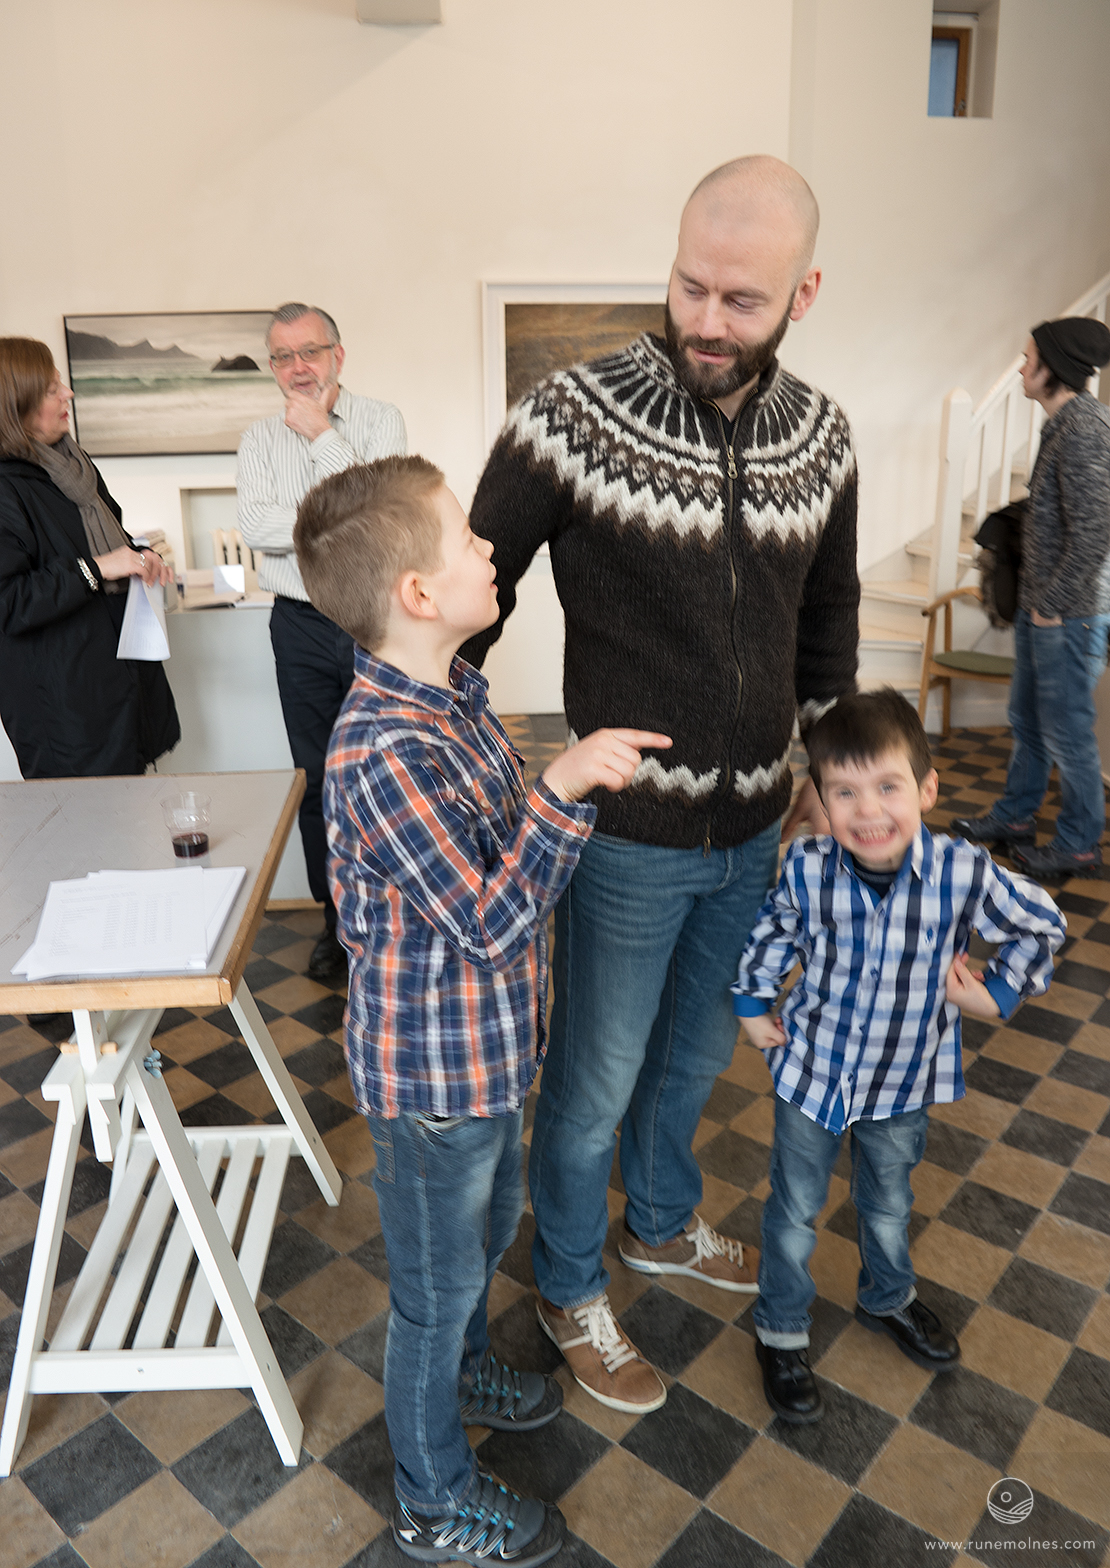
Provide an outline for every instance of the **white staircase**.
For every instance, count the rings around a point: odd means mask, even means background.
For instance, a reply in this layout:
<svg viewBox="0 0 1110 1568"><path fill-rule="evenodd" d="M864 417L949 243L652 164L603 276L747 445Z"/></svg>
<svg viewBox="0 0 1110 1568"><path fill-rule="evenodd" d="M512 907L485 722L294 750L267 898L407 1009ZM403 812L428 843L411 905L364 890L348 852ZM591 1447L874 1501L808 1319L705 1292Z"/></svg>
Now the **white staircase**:
<svg viewBox="0 0 1110 1568"><path fill-rule="evenodd" d="M861 573L859 684L863 690L891 683L917 706L925 629L922 611L936 596L977 578L973 537L986 514L1026 494L1026 481L1035 460L1042 418L1040 405L1025 400L1020 374L1023 356L1017 356L973 410L968 393L959 387L948 394L943 407L935 526ZM962 681L953 683L953 725L1005 724L1007 692L998 686ZM1012 633L995 630L979 608L962 601L955 606L954 645L1002 655L1012 653ZM1106 319L1110 280L1110 273L1060 315ZM1090 391L1110 403L1110 373L1092 379ZM932 693L926 728L939 731L939 692Z"/></svg>

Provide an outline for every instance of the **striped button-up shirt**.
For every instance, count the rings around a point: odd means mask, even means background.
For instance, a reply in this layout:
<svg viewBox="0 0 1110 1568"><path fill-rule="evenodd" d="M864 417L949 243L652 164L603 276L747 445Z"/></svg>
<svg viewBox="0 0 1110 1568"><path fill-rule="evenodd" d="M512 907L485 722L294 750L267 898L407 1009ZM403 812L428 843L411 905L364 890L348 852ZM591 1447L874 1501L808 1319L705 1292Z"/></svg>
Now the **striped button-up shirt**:
<svg viewBox="0 0 1110 1568"><path fill-rule="evenodd" d="M240 441L237 465L237 522L245 543L261 556L258 572L259 587L282 596L308 602L294 551L293 532L298 505L311 488L325 478L357 464L406 451L406 431L402 416L395 406L352 394L341 387L329 417L331 428L312 441L286 426L280 413L250 425Z"/></svg>
<svg viewBox="0 0 1110 1568"><path fill-rule="evenodd" d="M779 883L758 916L733 985L736 1012L742 1017L767 1013L796 962L803 968L781 1011L787 1042L767 1054L777 1093L829 1131L838 1132L859 1118L881 1119L963 1097L959 1009L946 1001L946 978L955 954L965 952L972 931L1001 946L986 967L985 982L1005 1018L1023 999L1045 992L1053 974L1052 955L1066 936L1063 916L1045 892L1029 880L1002 872L986 851L963 840L933 835L922 825L892 886L883 898L858 877L851 856L829 837L799 840L788 851Z"/></svg>
<svg viewBox="0 0 1110 1568"><path fill-rule="evenodd" d="M332 734L324 787L331 880L340 936L351 957L345 1046L359 1109L385 1118L412 1111L440 1116L509 1114L522 1104L534 1077L543 1048L547 967L546 918L573 871L597 813L589 803L564 804L541 782L526 792L521 760L486 701L487 681L460 658L451 665L452 691L414 680L355 646L355 678Z"/></svg>

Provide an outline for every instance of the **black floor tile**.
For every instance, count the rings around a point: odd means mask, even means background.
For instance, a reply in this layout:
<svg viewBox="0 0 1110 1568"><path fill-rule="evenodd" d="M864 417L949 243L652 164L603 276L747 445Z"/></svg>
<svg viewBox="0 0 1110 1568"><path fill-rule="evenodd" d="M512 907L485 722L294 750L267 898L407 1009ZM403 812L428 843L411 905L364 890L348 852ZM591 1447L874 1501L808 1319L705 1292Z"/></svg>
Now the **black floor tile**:
<svg viewBox="0 0 1110 1568"><path fill-rule="evenodd" d="M85 1560L79 1556L70 1544L66 1542L47 1557L36 1563L35 1568L88 1568Z"/></svg>
<svg viewBox="0 0 1110 1568"><path fill-rule="evenodd" d="M521 1298L495 1319L491 1327L491 1337L495 1354L508 1365L523 1369L549 1373L554 1372L563 1362L562 1355L539 1325L534 1297L530 1295Z"/></svg>
<svg viewBox="0 0 1110 1568"><path fill-rule="evenodd" d="M53 1045L10 1062L0 1070L0 1077L21 1096L39 1089L43 1079L58 1059L59 1052Z"/></svg>
<svg viewBox="0 0 1110 1568"><path fill-rule="evenodd" d="M252 953L261 956L268 956L301 940L301 934L277 922L264 921L257 934L252 947Z"/></svg>
<svg viewBox="0 0 1110 1568"><path fill-rule="evenodd" d="M787 1561L706 1509L701 1509L658 1561L655 1568L789 1568Z"/></svg>
<svg viewBox="0 0 1110 1568"><path fill-rule="evenodd" d="M1068 1049L1051 1070L1050 1077L1105 1096L1110 1096L1110 1062L1094 1057L1079 1050Z"/></svg>
<svg viewBox="0 0 1110 1568"><path fill-rule="evenodd" d="M767 1146L727 1128L699 1149L698 1160L702 1170L747 1191L756 1186L767 1176L770 1150Z"/></svg>
<svg viewBox="0 0 1110 1568"><path fill-rule="evenodd" d="M384 1518L391 1519L395 1508L394 1467L383 1411L340 1444L327 1455L324 1462L328 1468L362 1497Z"/></svg>
<svg viewBox="0 0 1110 1568"><path fill-rule="evenodd" d="M961 1040L964 1047L979 1051L986 1044L996 1031L997 1026L985 1020L977 1019L964 1014L961 1019Z"/></svg>
<svg viewBox="0 0 1110 1568"><path fill-rule="evenodd" d="M556 1501L574 1486L610 1447L609 1441L594 1429L564 1411L555 1421L533 1432L509 1433L493 1432L477 1448L479 1463L521 1494Z"/></svg>
<svg viewBox="0 0 1110 1568"><path fill-rule="evenodd" d="M1059 983L1104 997L1110 987L1110 968L1106 969L1065 959L1056 966L1055 978Z"/></svg>
<svg viewBox="0 0 1110 1568"><path fill-rule="evenodd" d="M1098 1291L1018 1256L1009 1264L988 1298L988 1303L998 1309L1066 1340L1075 1340L1098 1295Z"/></svg>
<svg viewBox="0 0 1110 1568"><path fill-rule="evenodd" d="M12 1301L16 1307L22 1307L33 1248L32 1241L0 1257L0 1288ZM56 1284L62 1284L76 1277L85 1260L86 1250L67 1233L62 1233L56 1278Z"/></svg>
<svg viewBox="0 0 1110 1568"><path fill-rule="evenodd" d="M1034 1505L1030 1517L1021 1524L1010 1526L997 1522L986 1509L973 1531L968 1545L976 1560L989 1568L1012 1568L1015 1561L1036 1562L1035 1552L1029 1549L1031 1540L1070 1542L1067 1550L1045 1555L1043 1568L1054 1568L1054 1560L1069 1568L1100 1568L1110 1541L1110 1533L1076 1514L1046 1494L1034 1491Z"/></svg>
<svg viewBox="0 0 1110 1568"><path fill-rule="evenodd" d="M640 1419L623 1438L622 1446L680 1487L702 1499L721 1481L757 1435L754 1430L676 1382L669 1390L666 1405Z"/></svg>
<svg viewBox="0 0 1110 1568"><path fill-rule="evenodd" d="M236 1126L253 1124L257 1119L240 1106L217 1091L180 1112L180 1119L184 1127L215 1125Z"/></svg>
<svg viewBox="0 0 1110 1568"><path fill-rule="evenodd" d="M1097 942L1103 944L1110 944L1110 922L1102 920L1096 920L1088 929L1084 935L1083 940Z"/></svg>
<svg viewBox="0 0 1110 1568"><path fill-rule="evenodd" d="M335 1249L292 1220L288 1220L275 1228L260 1288L267 1295L278 1298L340 1255Z"/></svg>
<svg viewBox="0 0 1110 1568"><path fill-rule="evenodd" d="M239 1027L232 1015L229 1007L225 1006L205 1014L205 1021L212 1026L221 1030L231 1037L238 1037L240 1033Z"/></svg>
<svg viewBox="0 0 1110 1568"><path fill-rule="evenodd" d="M976 1301L928 1279L918 1279L916 1283L917 1295L941 1320L945 1327L958 1336L980 1306Z"/></svg>
<svg viewBox="0 0 1110 1568"><path fill-rule="evenodd" d="M20 1311L13 1311L0 1320L0 1387L6 1387L10 1380L20 1323Z"/></svg>
<svg viewBox="0 0 1110 1568"><path fill-rule="evenodd" d="M946 1373L935 1376L914 1407L908 1419L938 1437L1004 1471L1037 1408L1034 1402L1005 1388L959 1364Z"/></svg>
<svg viewBox="0 0 1110 1568"><path fill-rule="evenodd" d="M295 971L266 956L258 956L248 963L244 970L244 978L252 994L289 978Z"/></svg>
<svg viewBox="0 0 1110 1568"><path fill-rule="evenodd" d="M341 993L333 993L305 1006L291 1016L320 1035L326 1035L342 1027L346 1001L346 992Z"/></svg>
<svg viewBox="0 0 1110 1568"><path fill-rule="evenodd" d="M620 1323L632 1342L646 1359L673 1377L677 1377L721 1332L721 1321L690 1303L654 1285L620 1316Z"/></svg>
<svg viewBox="0 0 1110 1568"><path fill-rule="evenodd" d="M980 1056L965 1070L964 1077L968 1087L1014 1104L1020 1104L1040 1080L1038 1075L1025 1071L993 1058Z"/></svg>
<svg viewBox="0 0 1110 1568"><path fill-rule="evenodd" d="M993 1244L1011 1250L1015 1249L1039 1215L1040 1210L1015 1198L969 1180L964 1182L938 1216L940 1220Z"/></svg>
<svg viewBox="0 0 1110 1568"><path fill-rule="evenodd" d="M325 1038L321 1038L285 1058L286 1066L295 1077L314 1086L321 1086L346 1072L346 1063L343 1047L335 1042Z"/></svg>
<svg viewBox="0 0 1110 1568"><path fill-rule="evenodd" d="M160 1019L153 1032L153 1036L158 1036L185 1024L195 1022L196 1014L191 1010L178 1007L169 1007L164 1010Z"/></svg>
<svg viewBox="0 0 1110 1568"><path fill-rule="evenodd" d="M718 1078L702 1114L709 1119L723 1124L728 1122L759 1097L756 1093L722 1078Z"/></svg>
<svg viewBox="0 0 1110 1568"><path fill-rule="evenodd" d="M111 1183L112 1167L94 1158L78 1160L75 1166L72 1186L67 1209L67 1220L98 1203L107 1199ZM24 1189L28 1197L40 1206L46 1179Z"/></svg>
<svg viewBox="0 0 1110 1568"><path fill-rule="evenodd" d="M732 1239L738 1240L746 1247L759 1248L761 1240L761 1223L763 1204L760 1200L748 1196L722 1219L716 1222L715 1228L722 1234Z"/></svg>
<svg viewBox="0 0 1110 1568"><path fill-rule="evenodd" d="M1016 1115L1002 1135L1000 1142L1063 1166L1071 1165L1088 1140L1088 1133L1084 1130L1034 1111L1023 1108Z"/></svg>
<svg viewBox="0 0 1110 1568"><path fill-rule="evenodd" d="M1057 1044L1067 1044L1082 1025L1081 1021L1036 1005L1032 1003L1024 1003L1008 1021L1008 1028Z"/></svg>
<svg viewBox="0 0 1110 1568"><path fill-rule="evenodd" d="M388 1284L389 1268L383 1234L378 1233L347 1254L349 1258L377 1278Z"/></svg>
<svg viewBox="0 0 1110 1568"><path fill-rule="evenodd" d="M230 1534L225 1536L191 1564L189 1568L260 1568L256 1561Z"/></svg>
<svg viewBox="0 0 1110 1568"><path fill-rule="evenodd" d="M926 1160L956 1174L966 1175L989 1146L987 1141L975 1134L934 1117L930 1117L925 1155Z"/></svg>
<svg viewBox="0 0 1110 1568"><path fill-rule="evenodd" d="M30 1026L38 1035L56 1046L72 1037L74 1028L71 1012L62 1012L46 1017Z"/></svg>
<svg viewBox="0 0 1110 1568"><path fill-rule="evenodd" d="M855 1495L849 1502L814 1554L809 1558L807 1568L896 1568L924 1568L925 1564L950 1565L958 1552L946 1544L930 1550L933 1539L907 1521L861 1495Z"/></svg>
<svg viewBox="0 0 1110 1568"><path fill-rule="evenodd" d="M379 1534L344 1565L343 1568L404 1568L410 1560L403 1555L395 1545L391 1529L387 1528Z"/></svg>
<svg viewBox="0 0 1110 1568"><path fill-rule="evenodd" d="M214 1089L219 1090L257 1070L257 1064L248 1046L241 1040L234 1040L188 1063L187 1071ZM239 1115L241 1119L247 1114L240 1108Z"/></svg>
<svg viewBox="0 0 1110 1568"><path fill-rule="evenodd" d="M277 1303L270 1303L260 1314L261 1322L277 1358L282 1375L288 1380L327 1349L324 1342Z"/></svg>
<svg viewBox="0 0 1110 1568"><path fill-rule="evenodd" d="M1075 1347L1045 1401L1047 1406L1110 1438L1110 1361Z"/></svg>
<svg viewBox="0 0 1110 1568"><path fill-rule="evenodd" d="M1110 1186L1093 1178L1073 1171L1068 1175L1049 1206L1050 1211L1089 1227L1110 1235Z"/></svg>
<svg viewBox="0 0 1110 1568"><path fill-rule="evenodd" d="M837 1304L818 1295L811 1304L810 1349L811 1360L816 1362L830 1349L848 1324L853 1320L853 1314Z"/></svg>
<svg viewBox="0 0 1110 1568"><path fill-rule="evenodd" d="M319 1200L321 1193L313 1174L303 1160L294 1158L290 1160L284 1180L279 1205L280 1210L286 1215L294 1215L306 1206Z"/></svg>
<svg viewBox="0 0 1110 1568"><path fill-rule="evenodd" d="M176 1477L226 1529L231 1529L244 1517L274 1494L296 1473L313 1461L304 1451L297 1469L284 1467L261 1412L253 1406L192 1450L170 1468Z"/></svg>
<svg viewBox="0 0 1110 1568"><path fill-rule="evenodd" d="M524 1286L531 1288L535 1285L531 1259L531 1251L535 1230L535 1222L531 1213L526 1212L522 1216L516 1237L502 1257L499 1267L500 1271Z"/></svg>
<svg viewBox="0 0 1110 1568"><path fill-rule="evenodd" d="M1104 901L1072 892L1061 892L1053 895L1058 907L1066 913L1089 917L1097 920L1108 907Z"/></svg>
<svg viewBox="0 0 1110 1568"><path fill-rule="evenodd" d="M16 1099L0 1107L0 1150L53 1125L32 1103L24 1099Z"/></svg>
<svg viewBox="0 0 1110 1568"><path fill-rule="evenodd" d="M352 1107L326 1093L322 1089L314 1088L302 1096L303 1103L319 1132L325 1134L352 1118L357 1114Z"/></svg>
<svg viewBox="0 0 1110 1568"><path fill-rule="evenodd" d="M349 1336L337 1344L336 1348L351 1361L380 1383L384 1383L384 1357L389 1315L388 1311L384 1310Z"/></svg>
<svg viewBox="0 0 1110 1568"><path fill-rule="evenodd" d="M71 1536L159 1472L161 1465L139 1440L113 1415L108 1413L65 1442L57 1446L21 1471L23 1482L66 1534Z"/></svg>
<svg viewBox="0 0 1110 1568"><path fill-rule="evenodd" d="M776 1416L767 1429L767 1435L803 1458L854 1486L889 1439L899 1423L893 1416L819 1376L818 1381L825 1407L825 1414L818 1423L808 1426L789 1426Z"/></svg>

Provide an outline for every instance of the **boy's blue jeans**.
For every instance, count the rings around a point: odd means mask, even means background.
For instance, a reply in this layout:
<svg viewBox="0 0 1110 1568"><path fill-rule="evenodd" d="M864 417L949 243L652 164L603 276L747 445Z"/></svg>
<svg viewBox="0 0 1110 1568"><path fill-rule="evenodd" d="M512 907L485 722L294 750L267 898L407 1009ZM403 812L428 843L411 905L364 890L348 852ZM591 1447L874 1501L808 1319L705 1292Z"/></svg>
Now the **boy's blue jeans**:
<svg viewBox="0 0 1110 1568"><path fill-rule="evenodd" d="M1053 763L1058 767L1061 787L1061 805L1052 846L1069 853L1083 853L1099 843L1105 824L1105 798L1098 742L1095 735L1095 689L1107 663L1107 638L1110 614L1065 619L1060 627L1035 627L1027 611L1019 610L1015 618L1015 668L1011 684L1009 716L1013 739L1005 792L995 808L1002 819L1019 823L1034 815L1043 801Z"/></svg>
<svg viewBox="0 0 1110 1568"><path fill-rule="evenodd" d="M759 1340L778 1349L800 1349L809 1344L810 1307L816 1292L808 1264L816 1239L814 1223L826 1201L830 1178L843 1136L824 1129L789 1102L776 1096L774 1140L770 1165L771 1194L763 1207L759 1293L752 1315ZM880 1316L908 1306L916 1295L914 1271L909 1257L908 1224L913 1198L909 1177L923 1157L928 1127L927 1110L921 1109L882 1120L862 1120L851 1123L851 1195L857 1211L861 1264L857 1300L866 1311Z"/></svg>
<svg viewBox="0 0 1110 1568"><path fill-rule="evenodd" d="M459 1117L438 1121L413 1113L390 1119L368 1116L378 1158L373 1178L390 1272L390 1315L385 1358L385 1416L395 1460L395 1488L399 1499L420 1514L458 1508L474 1485L477 1466L462 1425L459 1404L460 1380L489 1349L487 1310L489 1287L501 1256L514 1239L523 1207L521 1152L523 1111L500 1117Z"/></svg>

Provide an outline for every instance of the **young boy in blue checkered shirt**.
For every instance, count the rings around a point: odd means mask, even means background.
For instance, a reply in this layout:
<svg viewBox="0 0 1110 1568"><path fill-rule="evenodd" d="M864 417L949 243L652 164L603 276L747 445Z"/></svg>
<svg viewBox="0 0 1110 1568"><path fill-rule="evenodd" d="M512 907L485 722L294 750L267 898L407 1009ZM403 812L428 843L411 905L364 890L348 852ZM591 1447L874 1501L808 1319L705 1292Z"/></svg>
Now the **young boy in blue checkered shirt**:
<svg viewBox="0 0 1110 1568"><path fill-rule="evenodd" d="M965 1094L960 1059L960 1010L984 1019L1007 1018L1023 999L1045 992L1066 927L1057 906L1036 884L1001 871L982 847L930 833L920 819L936 803L938 781L921 721L903 697L890 690L845 696L814 725L807 738L810 769L829 819L831 836L798 840L787 853L780 880L757 919L732 988L744 1027L767 1059L775 1085L775 1126L754 1323L767 1403L789 1424L811 1423L823 1415L822 1400L807 1357L814 1285L808 1264L842 1138L851 1139L851 1196L856 1207L861 1264L855 1317L869 1330L890 1335L906 1356L933 1371L950 1369L960 1357L957 1340L917 1297L907 1231L913 1196L909 1178L925 1152L928 1104L956 1101ZM981 976L966 964L972 930L1000 945ZM786 977L798 962L803 970L777 1016L772 1010Z"/></svg>

